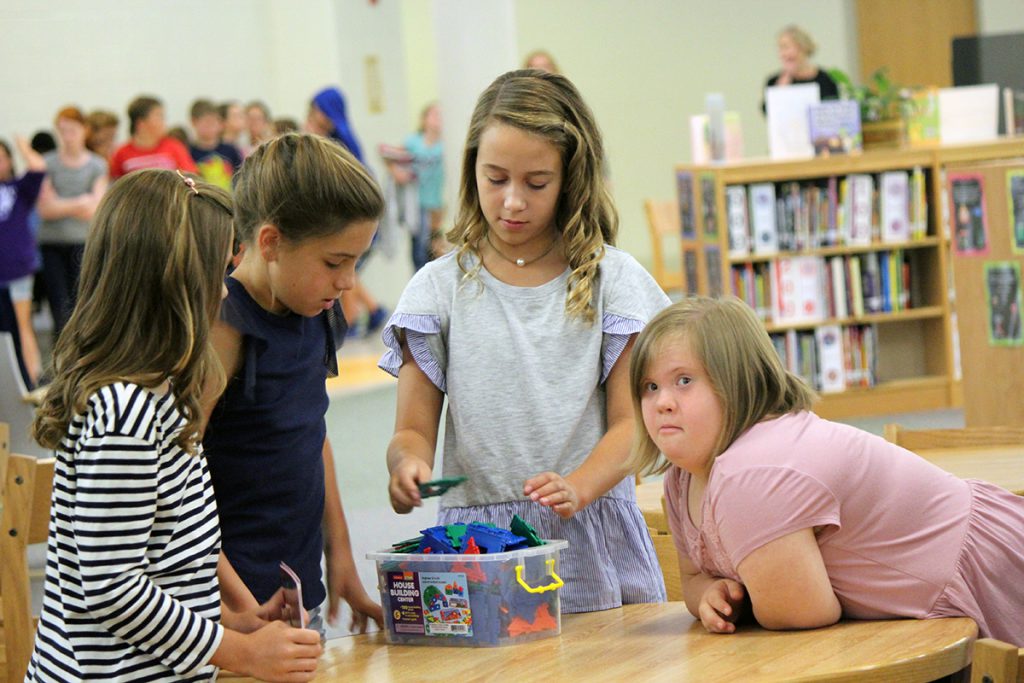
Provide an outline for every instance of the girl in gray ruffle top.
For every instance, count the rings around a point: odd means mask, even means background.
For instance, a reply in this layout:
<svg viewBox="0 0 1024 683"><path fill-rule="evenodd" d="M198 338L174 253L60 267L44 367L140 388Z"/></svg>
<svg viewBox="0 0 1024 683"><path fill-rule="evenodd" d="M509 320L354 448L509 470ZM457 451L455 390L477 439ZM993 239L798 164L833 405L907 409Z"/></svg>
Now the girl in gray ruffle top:
<svg viewBox="0 0 1024 683"><path fill-rule="evenodd" d="M542 537L569 540L558 571L566 582L561 597L564 612L596 611L629 603L665 601L665 591L656 556L635 498L635 483L626 466L634 427L628 382L630 349L637 333L669 300L634 258L613 247L618 220L603 179L603 146L593 116L573 85L561 76L528 70L504 73L481 95L471 121L463 165L461 194L455 227L447 235L456 250L422 268L408 284L383 335L388 348L379 365L399 378L396 429L388 450L391 502L398 513L421 504L417 484L431 480L443 401L447 398L442 475L468 477L468 481L443 495L438 524L483 520L506 528L515 513L536 527Z"/></svg>

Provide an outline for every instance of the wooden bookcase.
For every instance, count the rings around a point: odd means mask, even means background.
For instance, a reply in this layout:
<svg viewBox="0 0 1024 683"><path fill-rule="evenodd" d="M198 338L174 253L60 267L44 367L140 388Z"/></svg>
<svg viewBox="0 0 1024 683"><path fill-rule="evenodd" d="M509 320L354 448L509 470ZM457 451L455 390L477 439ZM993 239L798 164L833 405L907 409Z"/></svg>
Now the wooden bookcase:
<svg viewBox="0 0 1024 683"><path fill-rule="evenodd" d="M769 274L792 256L818 257L827 268L846 263L848 279L850 260L865 264L874 259L883 264L893 258L900 283L909 283L907 300L902 307L894 302L890 310L873 312L849 310L839 317L829 317L830 310L807 322L779 322L763 310L766 328L773 336L806 339L822 327L872 339L873 359L852 387L822 394L815 411L824 417L835 418L959 407L964 400L955 365L950 267L951 261L945 170L947 166L1011 159L1024 156L1024 137L980 144L863 152L855 155L792 161L748 160L709 165L680 165L675 169L681 216L685 291L708 295L737 294L733 272L762 272L762 281L773 281ZM777 198L788 182L821 189L833 202L838 200L837 183L852 175L872 175L877 192L881 173L903 171L912 176L916 168L923 181L925 212L922 232L902 242L882 242L879 237L877 212L872 216L873 234L870 243L857 246L829 240L830 247L813 243L771 254L731 255L727 187L745 187L748 228L753 228L749 187L755 184L774 183ZM826 288L831 280L826 274L821 281ZM771 283L761 285L772 296Z"/></svg>

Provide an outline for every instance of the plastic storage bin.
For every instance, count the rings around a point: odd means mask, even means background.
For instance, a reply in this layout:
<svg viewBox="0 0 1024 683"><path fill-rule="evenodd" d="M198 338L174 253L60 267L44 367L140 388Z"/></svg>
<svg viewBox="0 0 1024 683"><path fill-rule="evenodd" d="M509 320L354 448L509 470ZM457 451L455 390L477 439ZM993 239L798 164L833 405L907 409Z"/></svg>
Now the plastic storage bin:
<svg viewBox="0 0 1024 683"><path fill-rule="evenodd" d="M557 573L559 552L569 546L565 540L548 540L545 545L494 554L410 554L385 551L367 554L367 558L376 561L379 587L389 643L473 647L503 646L558 635L561 628L559 589L563 584Z"/></svg>

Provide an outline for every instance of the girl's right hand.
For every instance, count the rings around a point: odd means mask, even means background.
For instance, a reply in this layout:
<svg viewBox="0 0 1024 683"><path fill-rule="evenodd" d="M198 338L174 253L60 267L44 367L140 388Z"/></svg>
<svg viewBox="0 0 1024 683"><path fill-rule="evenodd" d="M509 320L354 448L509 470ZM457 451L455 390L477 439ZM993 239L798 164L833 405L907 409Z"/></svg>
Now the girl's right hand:
<svg viewBox="0 0 1024 683"><path fill-rule="evenodd" d="M309 681L314 677L319 659L323 651L320 641L320 635L316 630L293 628L280 621L274 621L247 636L248 644L248 669L245 673L263 680L288 683Z"/></svg>
<svg viewBox="0 0 1024 683"><path fill-rule="evenodd" d="M404 457L392 470L389 485L389 493L392 506L395 511L400 514L405 514L411 511L413 507L420 507L422 503L418 485L431 480L433 470L422 459L414 457Z"/></svg>
<svg viewBox="0 0 1024 683"><path fill-rule="evenodd" d="M745 589L743 585L731 579L721 578L708 585L701 597L698 610L702 623L707 630L712 633L733 633L736 629L735 623L740 618L745 596Z"/></svg>

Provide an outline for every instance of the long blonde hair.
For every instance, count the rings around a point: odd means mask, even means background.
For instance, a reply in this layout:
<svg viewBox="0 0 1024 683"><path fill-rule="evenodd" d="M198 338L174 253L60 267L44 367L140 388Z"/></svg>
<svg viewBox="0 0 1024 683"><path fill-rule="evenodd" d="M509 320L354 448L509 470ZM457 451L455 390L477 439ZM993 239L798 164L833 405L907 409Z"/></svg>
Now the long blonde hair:
<svg viewBox="0 0 1024 683"><path fill-rule="evenodd" d="M460 267L471 278L480 268L479 247L487 232L488 225L481 209L476 177L476 164L482 134L492 124L505 124L545 139L559 151L563 169L562 190L555 216L555 226L562 236L565 256L570 268L565 310L569 315L590 322L594 321L593 290L605 244L614 245L618 227L618 216L606 187L603 170L604 152L601 136L591 111L570 81L562 76L534 70L518 70L500 75L480 96L470 121L462 167L461 187L458 212L454 226L447 234L447 239L458 248L457 257ZM464 258L468 254L476 256L476 266L467 271Z"/></svg>
<svg viewBox="0 0 1024 683"><path fill-rule="evenodd" d="M667 344L684 340L703 367L723 407L723 428L715 445L713 456L719 455L750 427L768 417L810 409L817 396L800 377L786 370L763 324L749 306L735 297L720 298L692 297L671 305L656 315L637 338L631 355L630 382L636 426L631 466L634 471L646 474L664 472L670 464L661 458L657 447L644 426L641 403L644 381L651 363Z"/></svg>
<svg viewBox="0 0 1024 683"><path fill-rule="evenodd" d="M226 261L232 241L232 211L230 194L204 182L194 182L195 191L175 172L151 169L130 173L113 184L98 207L84 253L77 303L56 344L53 360L53 380L33 424L33 435L43 447L58 448L74 416L85 412L90 395L108 384L125 381L152 388L170 380L174 403L186 422L175 442L193 453L201 431L200 398L206 385L223 387L223 372L209 342L210 329L219 311Z"/></svg>

